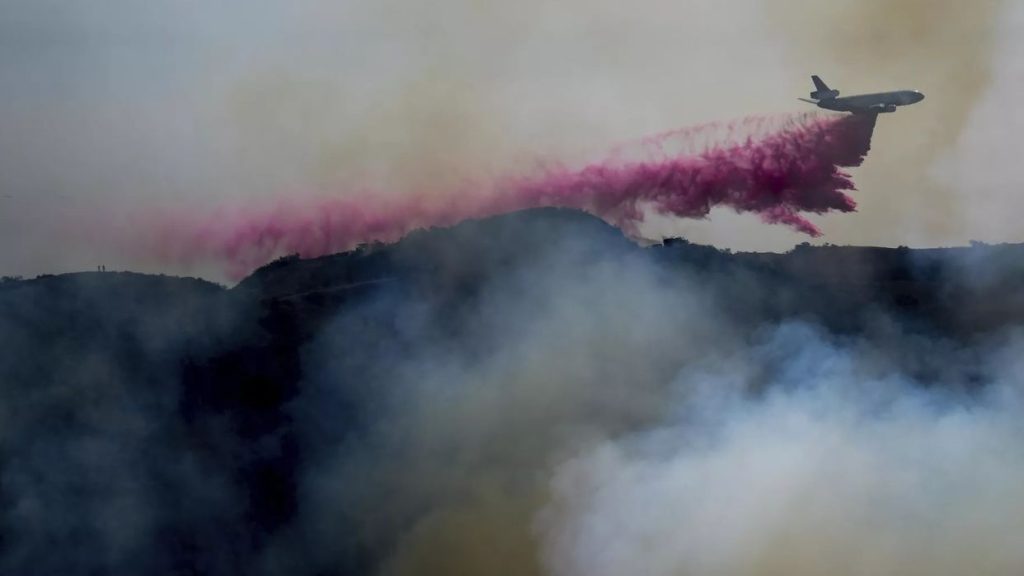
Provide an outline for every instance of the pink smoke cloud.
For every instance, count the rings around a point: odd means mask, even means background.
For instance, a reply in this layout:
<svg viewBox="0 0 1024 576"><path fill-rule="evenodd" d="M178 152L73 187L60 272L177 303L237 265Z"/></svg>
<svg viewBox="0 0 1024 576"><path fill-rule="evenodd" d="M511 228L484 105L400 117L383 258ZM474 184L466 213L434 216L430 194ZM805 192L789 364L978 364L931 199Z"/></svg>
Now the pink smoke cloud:
<svg viewBox="0 0 1024 576"><path fill-rule="evenodd" d="M415 229L452 225L462 220L539 207L563 207L584 210L618 226L629 234L635 234L646 210L682 218L704 218L715 205L757 214L767 223L786 225L814 237L821 231L802 214L853 211L857 204L844 192L856 189L845 168L859 165L868 152L876 116L805 114L779 118L753 118L727 124L713 124L669 132L640 141L640 158L628 161L620 148L607 159L576 169L559 165L545 167L535 175L506 178L471 192L456 192L442 197L410 196L392 200L373 196L284 202L265 209L220 210L203 215L185 214L163 216L148 226L153 241L146 243L161 260L181 264L212 261L224 264L229 275L237 279L278 256L286 254L314 257L352 248L365 242L394 242Z"/></svg>

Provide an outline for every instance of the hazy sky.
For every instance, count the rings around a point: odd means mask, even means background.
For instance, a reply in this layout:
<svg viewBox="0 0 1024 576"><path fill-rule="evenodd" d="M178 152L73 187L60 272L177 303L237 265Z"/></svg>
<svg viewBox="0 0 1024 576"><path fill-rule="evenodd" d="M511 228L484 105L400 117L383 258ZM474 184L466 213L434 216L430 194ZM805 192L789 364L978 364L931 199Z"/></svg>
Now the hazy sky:
<svg viewBox="0 0 1024 576"><path fill-rule="evenodd" d="M1016 193L1024 179L1010 144L1022 117L1015 106L1024 58L1022 9L1010 2L942 0L639 1L628 4L606 0L496 2L445 0L429 3L380 0L268 2L0 0L0 274L33 274L108 266L157 269L120 246L139 213L184 205L198 211L285 196L430 193L468 180L527 172L539 159L584 160L628 139L700 122L806 109L795 98L809 92L809 74L818 73L845 93L913 87L928 94L924 103L881 118L867 163L855 171L861 212L820 218L827 243L938 245L970 240L1024 241L1015 220ZM750 218L715 212L707 222L658 222L655 231L736 248L784 250L806 238Z"/></svg>

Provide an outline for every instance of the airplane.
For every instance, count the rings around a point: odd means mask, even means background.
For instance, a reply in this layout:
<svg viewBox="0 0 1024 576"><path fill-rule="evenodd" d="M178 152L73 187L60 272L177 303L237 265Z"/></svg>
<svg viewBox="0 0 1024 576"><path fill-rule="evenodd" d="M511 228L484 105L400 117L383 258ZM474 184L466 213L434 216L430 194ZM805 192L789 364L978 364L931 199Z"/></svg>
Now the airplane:
<svg viewBox="0 0 1024 576"><path fill-rule="evenodd" d="M897 106L903 106L919 102L925 97L921 92L912 90L905 90L839 97L840 91L829 88L817 75L812 75L812 80L816 89L809 94L810 99L799 98L799 100L814 104L821 108L835 111L848 112L855 114L871 114L895 112Z"/></svg>

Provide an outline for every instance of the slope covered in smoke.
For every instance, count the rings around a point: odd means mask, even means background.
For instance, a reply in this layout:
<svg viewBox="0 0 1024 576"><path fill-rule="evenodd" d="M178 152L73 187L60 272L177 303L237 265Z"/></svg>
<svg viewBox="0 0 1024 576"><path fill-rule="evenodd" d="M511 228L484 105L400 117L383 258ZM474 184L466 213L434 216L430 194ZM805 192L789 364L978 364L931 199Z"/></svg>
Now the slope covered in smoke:
<svg viewBox="0 0 1024 576"><path fill-rule="evenodd" d="M412 233L400 242L312 259L282 258L228 289L197 280L110 273L68 275L0 283L0 364L4 417L0 422L0 573L405 574L861 574L1019 574L1024 457L1019 371L1024 245L924 250L803 246L787 254L733 254L679 240L640 248L602 220L571 210L540 209Z"/></svg>

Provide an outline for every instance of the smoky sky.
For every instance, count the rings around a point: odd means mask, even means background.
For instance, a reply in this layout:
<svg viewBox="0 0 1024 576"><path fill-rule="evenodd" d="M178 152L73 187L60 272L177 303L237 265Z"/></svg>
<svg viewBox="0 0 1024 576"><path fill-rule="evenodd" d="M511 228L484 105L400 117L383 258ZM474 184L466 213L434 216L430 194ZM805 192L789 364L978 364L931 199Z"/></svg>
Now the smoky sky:
<svg viewBox="0 0 1024 576"><path fill-rule="evenodd" d="M0 566L10 573L405 574L901 574L1022 573L1021 331L999 316L997 330L966 336L916 324L870 300L854 302L858 330L834 330L803 308L830 303L828 291L805 291L744 270L679 267L633 245L599 222L579 228L544 221L520 235L483 227L435 244L419 236L387 253L393 265L430 270L420 285L382 276L341 309L324 313L288 362L273 362L272 347L305 325L268 322L261 300L205 283L164 291L166 279L89 275L45 280L69 283L51 291L4 283L1 327ZM1013 151L1021 11L1014 3L894 1L792 2L470 2L106 2L0 0L0 274L31 275L106 266L177 272L118 248L141 214L182 208L198 212L280 198L442 195L480 179L527 175L542 161L584 161L625 141L705 121L801 110L810 73L847 92L920 88L928 100L880 119L868 161L853 172L861 212L819 219L825 242L897 245L1019 240L1011 190L1022 182ZM804 238L723 211L702 222L654 221L652 230L738 248L785 249ZM981 258L954 265L939 292L965 285L968 299L934 325L950 326L1012 299L1012 270ZM872 270L868 258L845 271L855 292ZM254 392L284 376L295 377L281 397ZM272 311L294 311L286 297Z"/></svg>
<svg viewBox="0 0 1024 576"><path fill-rule="evenodd" d="M873 158L854 175L861 188L859 215L820 220L829 242L897 245L963 242L988 230L966 207L984 201L998 207L1017 171L1004 163L986 169L1003 175L996 189L972 184L978 161L960 162L961 177L948 181L932 170L1004 143L998 125L973 112L1013 68L1016 26L996 2L975 3L969 10L953 2L808 2L674 3L655 0L627 7L614 2L501 4L452 1L426 6L408 2L288 3L115 2L97 6L82 2L6 0L0 9L2 33L0 168L1 269L7 274L29 274L107 266L157 270L160 264L122 252L117 241L143 213L184 206L201 211L264 199L446 192L470 180L528 174L536 162L584 160L625 140L701 122L803 109L793 98L807 92L808 74L817 72L847 93L900 87L919 88L928 94L927 102L883 118ZM651 234L680 234L730 247L786 249L801 238L725 212L701 223L654 221ZM1013 240L1014 231L1005 225L1001 240Z"/></svg>

